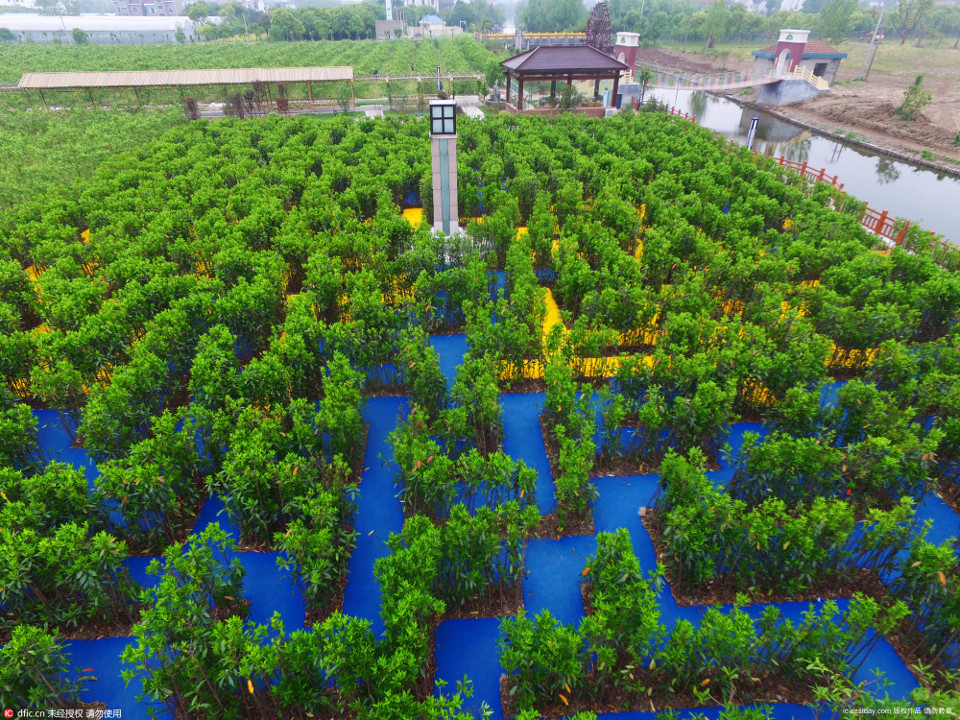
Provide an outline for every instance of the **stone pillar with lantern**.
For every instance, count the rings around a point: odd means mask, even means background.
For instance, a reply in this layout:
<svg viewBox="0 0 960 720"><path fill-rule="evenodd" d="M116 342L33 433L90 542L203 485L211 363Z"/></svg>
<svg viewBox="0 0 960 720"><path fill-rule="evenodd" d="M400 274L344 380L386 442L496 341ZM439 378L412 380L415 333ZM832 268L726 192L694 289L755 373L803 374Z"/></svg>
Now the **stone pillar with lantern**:
<svg viewBox="0 0 960 720"><path fill-rule="evenodd" d="M458 193L456 114L456 101L452 100L432 100L429 105L433 201L433 229L437 232L441 231L449 235L459 232Z"/></svg>

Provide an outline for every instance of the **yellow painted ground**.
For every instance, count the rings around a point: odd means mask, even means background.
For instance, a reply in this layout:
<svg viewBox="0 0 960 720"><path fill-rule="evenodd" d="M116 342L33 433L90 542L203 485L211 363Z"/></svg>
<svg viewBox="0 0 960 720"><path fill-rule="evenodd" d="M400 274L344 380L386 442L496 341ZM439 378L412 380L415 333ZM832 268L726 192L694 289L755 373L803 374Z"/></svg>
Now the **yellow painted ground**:
<svg viewBox="0 0 960 720"><path fill-rule="evenodd" d="M403 211L403 216L411 225L414 229L418 229L423 220L423 212L422 208L408 208Z"/></svg>
<svg viewBox="0 0 960 720"><path fill-rule="evenodd" d="M546 312L543 323L542 330L542 337L545 344L547 337L554 326L559 324L565 337L568 332L563 324L559 309L550 289L546 288L544 297L546 308Z"/></svg>
<svg viewBox="0 0 960 720"><path fill-rule="evenodd" d="M612 357L608 358L575 358L572 365L578 374L592 378L615 376L621 364L621 358ZM540 360L525 362L522 370L508 364L501 371L501 379L542 379L544 367ZM542 336L544 343L553 326L560 325L566 335L559 309L550 289L545 289L544 294L546 309L542 330ZM619 335L619 345L657 344L658 333L635 330ZM770 406L775 402L772 393L760 383L746 390L753 396L753 402L758 405ZM877 352L877 348L851 352L843 364L849 366L863 362L870 363ZM423 222L423 208L408 208L402 214L415 229ZM741 314L744 308L742 301L726 300L723 307L725 314ZM388 303L407 298L410 293L402 291L400 293L384 295L384 301ZM819 285L819 280L801 281L800 287L815 287ZM634 256L640 261L643 249L642 241L638 241ZM646 216L646 206L642 204L637 213L642 223ZM782 312L785 316L792 306L785 300L782 304ZM529 233L527 227L518 227L517 238ZM652 366L654 360L649 356L642 358L642 362ZM793 223L788 218L784 223L784 229L788 229ZM553 243L554 254L558 250L559 244L556 238ZM28 275L35 279L35 270L28 268ZM347 320L349 316L345 312L340 320ZM805 316L805 309L801 306L798 311ZM470 218L481 223L483 218Z"/></svg>

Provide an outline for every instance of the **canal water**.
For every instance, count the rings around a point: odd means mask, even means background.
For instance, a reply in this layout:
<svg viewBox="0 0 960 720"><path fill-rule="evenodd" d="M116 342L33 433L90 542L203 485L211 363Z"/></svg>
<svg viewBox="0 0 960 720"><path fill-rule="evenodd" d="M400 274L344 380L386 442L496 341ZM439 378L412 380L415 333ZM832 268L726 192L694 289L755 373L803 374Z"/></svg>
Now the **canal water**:
<svg viewBox="0 0 960 720"><path fill-rule="evenodd" d="M871 153L782 121L770 115L700 91L684 90L656 90L651 93L656 99L696 116L698 123L742 144L746 143L751 119L755 116L760 118L754 150L774 158L784 157L799 162L807 162L812 169L825 168L828 175L836 175L846 191L879 211L887 211L893 216L907 219L923 228L943 235L948 242L960 247L960 179L944 175L884 156Z"/></svg>

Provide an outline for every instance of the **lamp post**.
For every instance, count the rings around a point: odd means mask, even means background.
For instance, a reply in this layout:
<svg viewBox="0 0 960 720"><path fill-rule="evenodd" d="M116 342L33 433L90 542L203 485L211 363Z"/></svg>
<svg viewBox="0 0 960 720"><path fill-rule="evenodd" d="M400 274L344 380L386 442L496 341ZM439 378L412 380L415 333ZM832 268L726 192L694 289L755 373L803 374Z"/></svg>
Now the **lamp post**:
<svg viewBox="0 0 960 720"><path fill-rule="evenodd" d="M443 232L449 235L459 231L458 196L456 113L456 103L452 99L431 101L429 106L431 147L433 202L433 228L435 232Z"/></svg>

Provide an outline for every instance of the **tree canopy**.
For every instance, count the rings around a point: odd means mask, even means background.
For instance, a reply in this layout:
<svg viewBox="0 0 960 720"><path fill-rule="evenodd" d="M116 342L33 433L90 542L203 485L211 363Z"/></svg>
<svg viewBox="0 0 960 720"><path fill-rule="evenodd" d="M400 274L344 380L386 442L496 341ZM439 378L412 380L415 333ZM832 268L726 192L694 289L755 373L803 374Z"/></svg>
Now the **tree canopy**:
<svg viewBox="0 0 960 720"><path fill-rule="evenodd" d="M587 12L582 0L527 0L523 5L519 13L520 24L523 29L530 32L544 32L583 31L586 22Z"/></svg>
<svg viewBox="0 0 960 720"><path fill-rule="evenodd" d="M902 46L906 41L907 37L915 33L934 5L934 0L898 0L897 8L893 18L892 23L900 36Z"/></svg>
<svg viewBox="0 0 960 720"><path fill-rule="evenodd" d="M837 44L847 38L853 28L855 20L854 14L858 7L857 0L827 0L820 13L819 26L821 37Z"/></svg>

